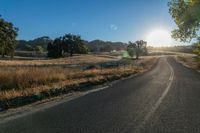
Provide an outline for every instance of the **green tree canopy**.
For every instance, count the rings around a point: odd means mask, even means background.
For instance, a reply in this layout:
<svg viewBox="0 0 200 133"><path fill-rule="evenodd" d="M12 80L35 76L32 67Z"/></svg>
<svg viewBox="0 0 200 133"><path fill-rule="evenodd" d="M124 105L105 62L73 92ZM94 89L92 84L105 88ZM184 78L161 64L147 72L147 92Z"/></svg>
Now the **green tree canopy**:
<svg viewBox="0 0 200 133"><path fill-rule="evenodd" d="M34 51L34 49L31 45L27 44L24 46L24 49L27 51Z"/></svg>
<svg viewBox="0 0 200 133"><path fill-rule="evenodd" d="M0 52L3 58L6 54L10 54L13 58L16 42L16 38L18 30L16 27L14 27L12 23L6 21L2 18L0 18Z"/></svg>
<svg viewBox="0 0 200 133"><path fill-rule="evenodd" d="M73 54L87 54L88 52L88 50L80 36L75 35L71 34L67 34L62 37L56 38L53 42L48 44L47 48L48 52L48 57L57 58L66 56L64 55L66 54L70 54L68 55L73 56Z"/></svg>
<svg viewBox="0 0 200 133"><path fill-rule="evenodd" d="M141 54L146 55L147 53L147 42L142 40L138 41L134 42L136 43L129 42L129 44L127 48L127 50L130 56L133 57L135 53L136 56L136 59L139 59L139 57Z"/></svg>
<svg viewBox="0 0 200 133"><path fill-rule="evenodd" d="M191 41L191 39L196 38L198 37L198 33L200 26L200 0L172 0L168 3L169 7L169 11L171 15L178 27L178 28L173 31L172 32L172 37L176 39L177 40L181 39L180 40L185 42L187 41Z"/></svg>
<svg viewBox="0 0 200 133"><path fill-rule="evenodd" d="M36 53L40 54L40 52L41 54L44 50L42 46L36 46L35 49Z"/></svg>
<svg viewBox="0 0 200 133"><path fill-rule="evenodd" d="M130 57L131 57L132 59L135 54L135 50L134 46L132 42L129 42L127 47L127 51Z"/></svg>

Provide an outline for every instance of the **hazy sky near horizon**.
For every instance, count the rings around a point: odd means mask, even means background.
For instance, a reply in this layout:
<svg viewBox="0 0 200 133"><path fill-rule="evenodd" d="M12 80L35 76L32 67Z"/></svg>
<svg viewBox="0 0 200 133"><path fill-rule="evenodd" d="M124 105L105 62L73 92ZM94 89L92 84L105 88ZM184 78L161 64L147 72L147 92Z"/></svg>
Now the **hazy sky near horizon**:
<svg viewBox="0 0 200 133"><path fill-rule="evenodd" d="M175 25L168 11L168 0L0 0L0 13L3 18L14 23L15 26L19 28L19 34L18 39L25 39L27 40L46 35L52 38L58 37L66 33L80 34L83 39L90 40L99 39L111 41L121 41L126 42L130 40L133 41L140 39L144 39L148 33L154 29L161 27L170 31L175 27Z"/></svg>

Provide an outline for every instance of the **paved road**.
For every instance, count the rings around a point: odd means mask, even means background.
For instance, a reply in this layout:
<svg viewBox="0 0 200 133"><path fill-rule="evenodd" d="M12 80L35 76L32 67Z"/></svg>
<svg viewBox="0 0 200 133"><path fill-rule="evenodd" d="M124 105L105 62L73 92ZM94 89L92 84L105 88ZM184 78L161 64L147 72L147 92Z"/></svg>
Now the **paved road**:
<svg viewBox="0 0 200 133"><path fill-rule="evenodd" d="M159 61L156 67L150 71L140 76L117 83L107 89L98 92L92 93L74 100L54 106L54 107L34 113L30 115L13 120L0 124L0 133L200 133L200 74L184 67L171 58L162 57Z"/></svg>

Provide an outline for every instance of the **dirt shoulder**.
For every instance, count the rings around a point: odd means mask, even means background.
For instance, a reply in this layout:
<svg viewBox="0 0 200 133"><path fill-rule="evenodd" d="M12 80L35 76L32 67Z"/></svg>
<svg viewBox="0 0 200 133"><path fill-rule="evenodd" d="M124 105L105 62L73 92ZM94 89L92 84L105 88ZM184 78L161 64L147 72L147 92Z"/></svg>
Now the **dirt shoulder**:
<svg viewBox="0 0 200 133"><path fill-rule="evenodd" d="M191 55L187 54L189 55L179 55L175 56L176 61L180 63L186 67L193 69L199 72L200 72L200 61L198 61L197 57L195 55Z"/></svg>

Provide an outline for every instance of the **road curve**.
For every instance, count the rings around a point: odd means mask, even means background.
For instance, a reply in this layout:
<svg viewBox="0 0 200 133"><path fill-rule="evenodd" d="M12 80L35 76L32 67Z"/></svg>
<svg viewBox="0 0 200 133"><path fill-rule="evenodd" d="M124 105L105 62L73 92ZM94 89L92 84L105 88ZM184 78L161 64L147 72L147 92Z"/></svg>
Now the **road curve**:
<svg viewBox="0 0 200 133"><path fill-rule="evenodd" d="M170 57L162 57L155 68L144 74L115 84L107 89L89 94L74 100L60 104L50 108L39 111L29 115L8 121L0 124L0 133L198 133L200 130L200 74L183 66Z"/></svg>

